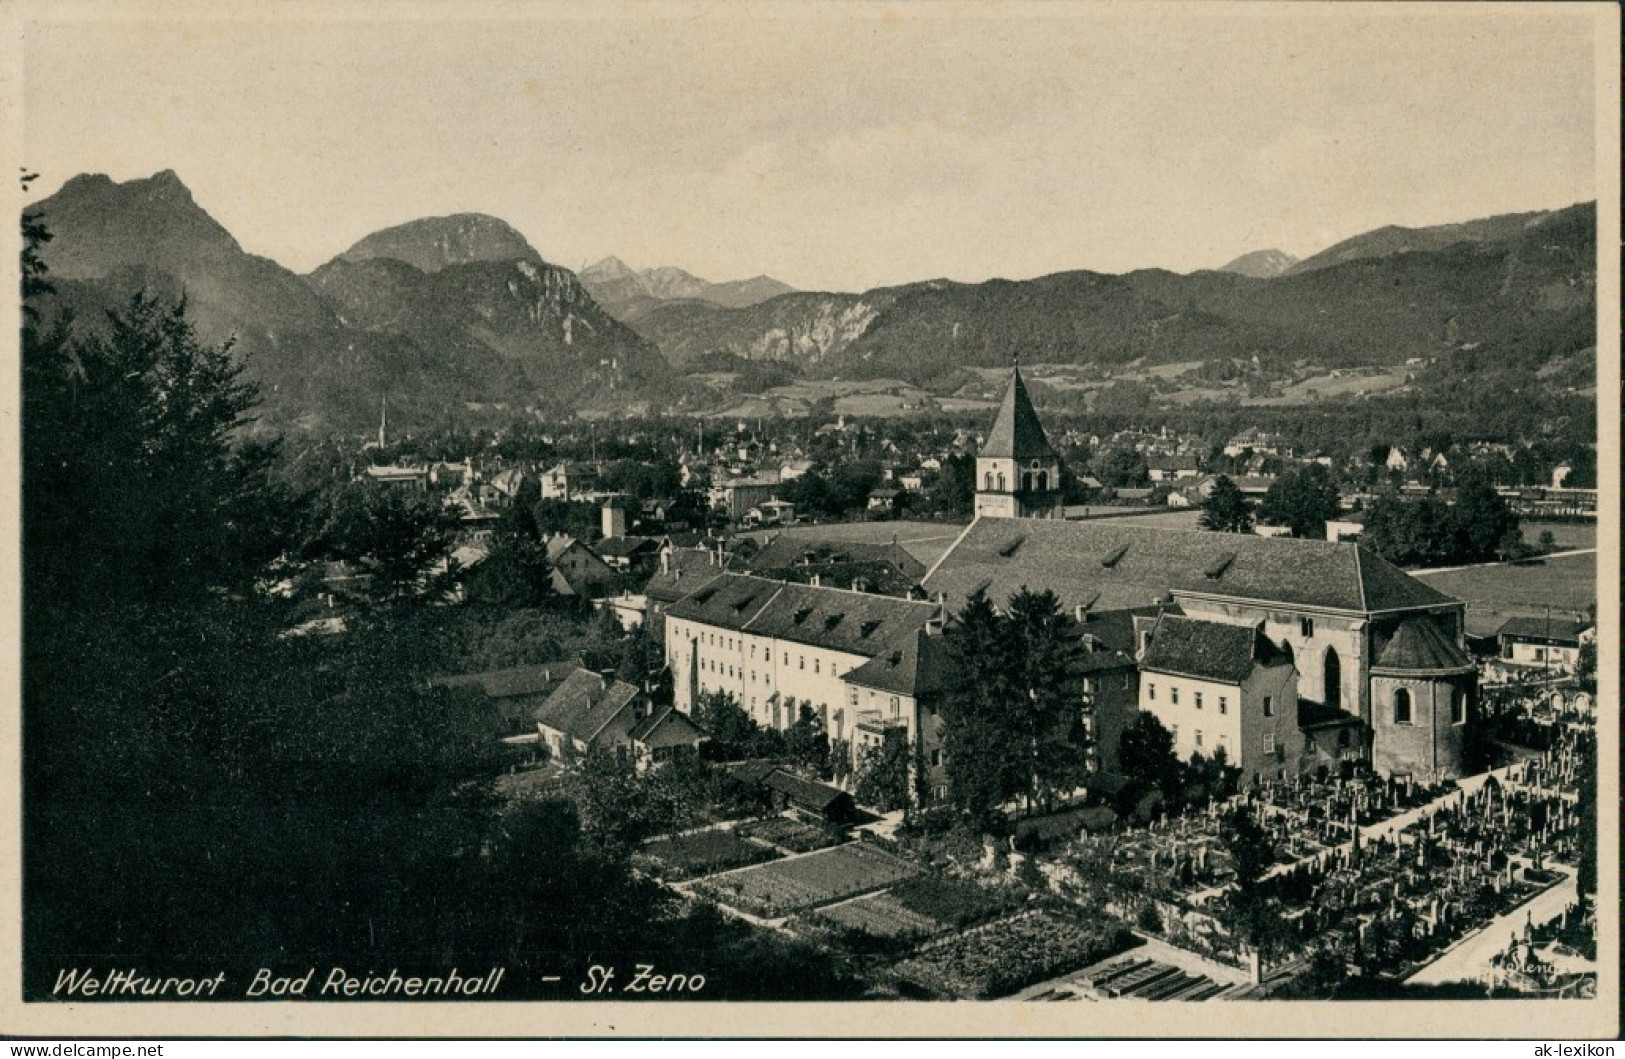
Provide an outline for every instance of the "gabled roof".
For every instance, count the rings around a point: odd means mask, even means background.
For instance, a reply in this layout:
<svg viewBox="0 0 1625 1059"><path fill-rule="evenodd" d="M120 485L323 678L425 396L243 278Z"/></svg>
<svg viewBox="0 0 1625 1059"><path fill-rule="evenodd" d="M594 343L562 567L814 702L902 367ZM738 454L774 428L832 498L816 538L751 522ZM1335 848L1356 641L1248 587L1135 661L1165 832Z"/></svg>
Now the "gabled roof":
<svg viewBox="0 0 1625 1059"><path fill-rule="evenodd" d="M718 576L702 584L696 584L691 591L669 607L667 613L668 619L685 619L726 629L741 630L764 608L777 592L787 587L780 583L743 575L718 572Z"/></svg>
<svg viewBox="0 0 1625 1059"><path fill-rule="evenodd" d="M616 536L603 538L593 547L599 556L626 557L657 550L660 542L657 538L642 536Z"/></svg>
<svg viewBox="0 0 1625 1059"><path fill-rule="evenodd" d="M939 615L940 608L932 603L809 585L770 582L754 577L745 579L760 585L772 585L779 590L748 622L745 630L751 633L871 658L894 646L900 637L914 634Z"/></svg>
<svg viewBox="0 0 1625 1059"><path fill-rule="evenodd" d="M1254 627L1198 620L1165 614L1154 627L1149 648L1141 660L1142 670L1186 676L1232 684L1241 684L1259 664L1288 664L1277 648Z"/></svg>
<svg viewBox="0 0 1625 1059"><path fill-rule="evenodd" d="M1372 672L1402 672L1457 673L1472 670L1472 664L1464 652L1429 618L1419 615L1406 618L1387 641L1378 648Z"/></svg>
<svg viewBox="0 0 1625 1059"><path fill-rule="evenodd" d="M781 533L774 536L753 556L737 565L744 572L756 573L762 570L808 564L867 561L872 562L888 562L916 581L924 576L927 567L899 544L828 539L795 533Z"/></svg>
<svg viewBox="0 0 1625 1059"><path fill-rule="evenodd" d="M1056 520L1017 520L983 517L972 524L930 570L923 584L928 591L947 593L949 609L957 609L977 586L985 584L988 597L999 606L1022 587L1053 590L1067 608L1086 603L1101 611L1146 606L1179 594L1203 595L1367 613L1460 604L1353 543L1287 539L1132 525L1116 519L1075 522ZM1019 536L1021 544L1013 554L1004 554Z"/></svg>
<svg viewBox="0 0 1625 1059"><path fill-rule="evenodd" d="M924 697L940 692L950 686L954 675L948 661L942 638L921 630L894 643L891 649L878 654L844 676L844 682L897 695Z"/></svg>
<svg viewBox="0 0 1625 1059"><path fill-rule="evenodd" d="M671 549L662 569L652 575L644 590L651 599L667 603L679 600L714 580L724 571L717 564L714 555L705 548L679 548Z"/></svg>
<svg viewBox="0 0 1625 1059"><path fill-rule="evenodd" d="M652 750L677 746L694 746L706 738L706 733L685 714L668 705L652 713L633 728L630 738Z"/></svg>
<svg viewBox="0 0 1625 1059"><path fill-rule="evenodd" d="M539 726L562 732L583 743L590 743L610 722L636 699L639 689L620 680L608 684L600 674L576 668L536 711L535 718Z"/></svg>
<svg viewBox="0 0 1625 1059"><path fill-rule="evenodd" d="M431 686L451 688L478 687L489 698L502 698L548 694L559 685L568 666L561 663L550 666L535 665L514 667L469 674L435 677L430 680Z"/></svg>
<svg viewBox="0 0 1625 1059"><path fill-rule="evenodd" d="M765 776L761 783L766 787L785 795L798 806L821 812L827 811L841 801L850 798L847 792L834 787L804 779L785 770L776 768Z"/></svg>
<svg viewBox="0 0 1625 1059"><path fill-rule="evenodd" d="M983 457L1051 460L1057 458L1029 397L1019 369L1012 368L1011 377L992 428L978 455Z"/></svg>
<svg viewBox="0 0 1625 1059"><path fill-rule="evenodd" d="M1506 620L1496 631L1496 636L1509 636L1534 641L1559 645L1577 646L1580 642L1581 634L1592 627L1592 623L1559 617L1555 618L1516 616Z"/></svg>

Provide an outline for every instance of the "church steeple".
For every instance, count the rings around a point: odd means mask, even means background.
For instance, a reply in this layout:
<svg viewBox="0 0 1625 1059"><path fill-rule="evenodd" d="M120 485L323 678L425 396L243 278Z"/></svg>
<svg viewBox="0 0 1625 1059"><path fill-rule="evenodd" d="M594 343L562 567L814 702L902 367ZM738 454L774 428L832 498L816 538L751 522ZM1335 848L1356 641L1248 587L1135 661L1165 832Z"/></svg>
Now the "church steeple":
<svg viewBox="0 0 1625 1059"><path fill-rule="evenodd" d="M1035 459L1054 461L1058 457L1050 443L1028 394L1018 366L1012 366L1011 376L993 426L979 455L986 457L1006 457L1021 461Z"/></svg>
<svg viewBox="0 0 1625 1059"><path fill-rule="evenodd" d="M1018 366L1013 364L1010 379L993 425L977 459L977 492L975 509L977 516L1044 518L1062 518L1059 456L1049 441L1029 396Z"/></svg>

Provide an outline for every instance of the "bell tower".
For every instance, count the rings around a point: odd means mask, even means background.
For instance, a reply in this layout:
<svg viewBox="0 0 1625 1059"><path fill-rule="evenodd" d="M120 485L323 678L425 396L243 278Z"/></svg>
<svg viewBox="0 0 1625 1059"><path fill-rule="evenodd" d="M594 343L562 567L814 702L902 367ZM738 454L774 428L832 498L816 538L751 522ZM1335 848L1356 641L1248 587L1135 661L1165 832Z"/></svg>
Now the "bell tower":
<svg viewBox="0 0 1625 1059"><path fill-rule="evenodd" d="M990 433L976 460L975 516L1056 519L1063 517L1059 456L1049 442L1017 366L1013 364L1009 383Z"/></svg>

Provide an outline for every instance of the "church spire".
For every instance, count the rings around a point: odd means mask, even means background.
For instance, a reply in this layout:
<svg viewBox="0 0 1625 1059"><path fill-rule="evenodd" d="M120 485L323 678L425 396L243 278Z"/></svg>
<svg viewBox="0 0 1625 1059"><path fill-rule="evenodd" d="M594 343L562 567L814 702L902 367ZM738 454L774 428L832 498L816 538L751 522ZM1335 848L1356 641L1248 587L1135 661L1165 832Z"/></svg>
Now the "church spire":
<svg viewBox="0 0 1625 1059"><path fill-rule="evenodd" d="M1011 458L1021 462L1035 459L1047 461L1056 459L1057 455L1050 443L1029 397L1018 366L1013 364L1007 389L986 443L979 454L983 457Z"/></svg>

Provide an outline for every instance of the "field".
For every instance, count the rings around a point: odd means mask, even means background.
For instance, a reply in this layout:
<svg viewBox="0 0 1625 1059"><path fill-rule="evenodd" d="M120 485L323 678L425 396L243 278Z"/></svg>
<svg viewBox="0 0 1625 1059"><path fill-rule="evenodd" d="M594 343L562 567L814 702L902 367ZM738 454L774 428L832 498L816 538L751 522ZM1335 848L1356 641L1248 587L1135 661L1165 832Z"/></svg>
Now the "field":
<svg viewBox="0 0 1625 1059"><path fill-rule="evenodd" d="M1551 531L1560 550L1597 548L1597 527L1595 522L1546 522L1535 520L1525 520L1520 523L1524 541L1532 545L1537 543L1542 531Z"/></svg>
<svg viewBox="0 0 1625 1059"><path fill-rule="evenodd" d="M1467 602L1467 630L1474 635L1488 635L1512 615L1543 616L1549 606L1554 616L1583 618L1587 605L1598 598L1596 555L1591 554L1520 564L1495 564L1440 572L1416 571L1412 573L1434 588Z"/></svg>
<svg viewBox="0 0 1625 1059"><path fill-rule="evenodd" d="M886 940L910 940L928 937L941 932L945 927L935 920L906 908L887 892L863 897L819 910L817 916L839 926Z"/></svg>
<svg viewBox="0 0 1625 1059"><path fill-rule="evenodd" d="M697 891L715 900L762 916L780 916L876 890L914 875L918 870L907 862L867 843L853 843L803 856L712 876L696 884Z"/></svg>
<svg viewBox="0 0 1625 1059"><path fill-rule="evenodd" d="M834 828L782 817L774 817L741 825L734 831L738 835L759 840L793 853L806 853L840 844L844 839L842 833Z"/></svg>
<svg viewBox="0 0 1625 1059"><path fill-rule="evenodd" d="M763 862L777 856L774 851L764 846L747 841L726 830L707 830L675 838L658 840L644 845L641 850L642 855L659 862L666 870L666 878L683 879Z"/></svg>
<svg viewBox="0 0 1625 1059"><path fill-rule="evenodd" d="M1133 935L1112 921L1085 922L1041 911L1017 915L945 939L929 946L892 968L896 979L932 995L966 999L985 999L1008 995L1036 982L1095 963L1138 944Z"/></svg>

